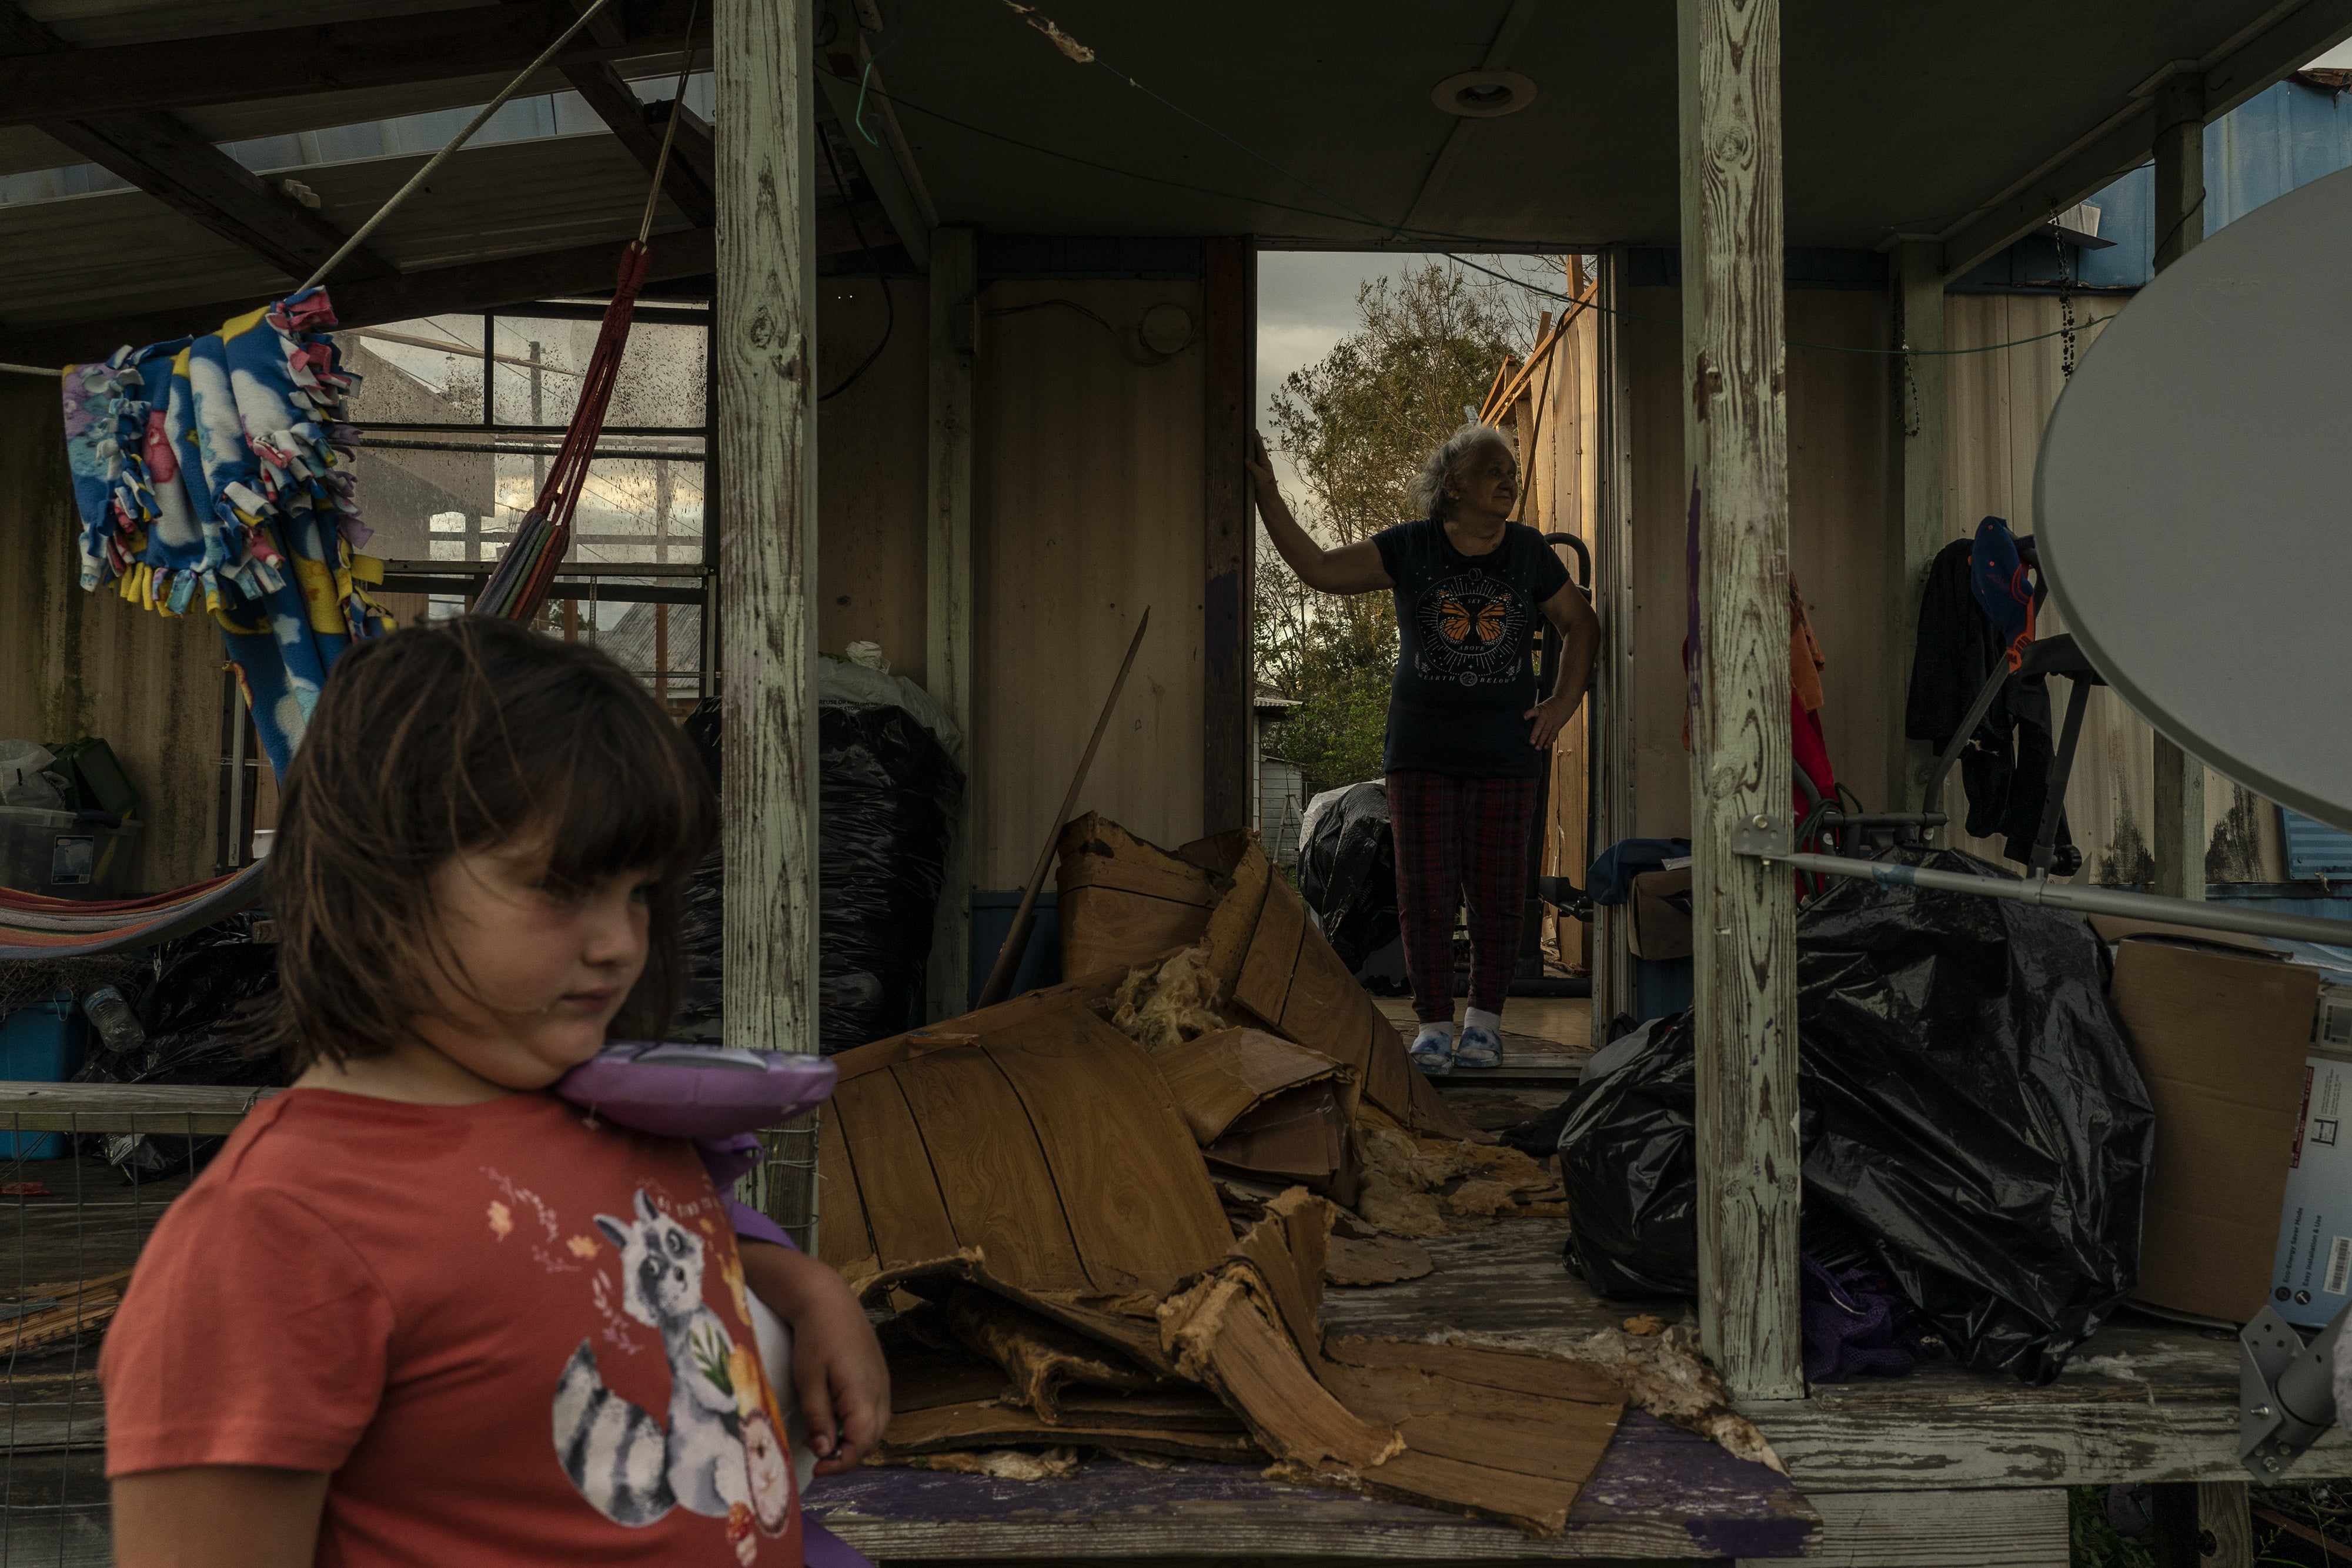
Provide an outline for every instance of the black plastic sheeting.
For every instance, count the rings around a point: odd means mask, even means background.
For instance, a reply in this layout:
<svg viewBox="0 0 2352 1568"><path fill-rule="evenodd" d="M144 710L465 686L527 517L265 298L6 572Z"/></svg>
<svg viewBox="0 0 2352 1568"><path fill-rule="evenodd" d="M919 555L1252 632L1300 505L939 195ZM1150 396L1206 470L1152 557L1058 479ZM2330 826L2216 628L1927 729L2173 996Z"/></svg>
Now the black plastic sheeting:
<svg viewBox="0 0 2352 1568"><path fill-rule="evenodd" d="M1367 959L1397 939L1400 931L1391 821L1382 781L1373 780L1352 785L1317 818L1312 833L1300 847L1298 868L1300 893L1320 918L1325 936L1351 973L1362 968Z"/></svg>
<svg viewBox="0 0 2352 1568"><path fill-rule="evenodd" d="M819 810L820 902L819 1049L828 1055L902 1031L923 1021L924 985L952 818L964 789L964 776L932 733L901 707L827 703L819 708ZM723 960L720 925L723 886L719 851L715 850L696 871L686 892L682 930L688 976L671 1032L678 1040L719 1039ZM719 736L715 702L688 722L716 779Z"/></svg>
<svg viewBox="0 0 2352 1568"><path fill-rule="evenodd" d="M1570 1097L1557 1145L1572 1223L1569 1257L1580 1274L1601 1294L1620 1299L1690 1298L1697 1293L1695 1126L1695 1056L1687 1012L1648 1021L1589 1058L1579 1089Z"/></svg>
<svg viewBox="0 0 2352 1568"><path fill-rule="evenodd" d="M2045 1384L2137 1283L2142 1205L2156 1130L2147 1089L2105 999L2103 946L2079 915L1968 895L1841 880L1799 917L1800 1130L1809 1251L1873 1260L1893 1279L1927 1325L1967 1364ZM1611 1295L1693 1294L1696 1291L1692 1041L1680 1018L1597 1053L1575 1095L1559 1148L1573 1227L1570 1259L1595 1289ZM2006 874L1975 858L1948 851L1903 857L1942 871Z"/></svg>
<svg viewBox="0 0 2352 1568"><path fill-rule="evenodd" d="M282 1065L275 1056L247 1057L230 1031L251 1006L278 989L277 946L255 940L255 925L269 917L257 907L157 946L155 976L142 989L134 1009L148 1040L135 1054L105 1051L94 1030L90 1055L76 1076L78 1082L187 1085L273 1086L283 1082ZM144 1178L206 1161L221 1141L218 1137L159 1134L95 1134L84 1143L119 1168Z"/></svg>

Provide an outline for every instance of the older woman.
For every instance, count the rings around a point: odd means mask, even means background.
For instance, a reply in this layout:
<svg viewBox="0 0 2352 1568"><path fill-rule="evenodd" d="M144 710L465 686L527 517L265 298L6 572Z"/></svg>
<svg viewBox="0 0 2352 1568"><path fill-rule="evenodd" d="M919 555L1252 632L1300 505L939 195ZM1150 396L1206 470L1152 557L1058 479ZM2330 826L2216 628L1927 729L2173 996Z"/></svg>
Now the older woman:
<svg viewBox="0 0 2352 1568"><path fill-rule="evenodd" d="M1596 618L1558 558L1536 530L1508 520L1517 497L1517 466L1509 439L1493 425L1469 423L1438 446L1412 482L1408 497L1421 517L1337 549L1320 547L1294 518L1281 497L1261 437L1254 434L1245 461L1269 537L1303 583L1339 595L1392 590L1400 637L1382 758L1397 864L1403 947L1420 1026L1410 1052L1423 1071L1500 1065L1499 1017L1517 953L1538 782L1549 768L1554 739L1584 697L1598 643ZM1452 934L1457 911L1466 904L1472 947L1469 1006L1457 1038L1453 1028ZM1566 653L1553 694L1539 698L1532 646L1538 614L1560 631Z"/></svg>

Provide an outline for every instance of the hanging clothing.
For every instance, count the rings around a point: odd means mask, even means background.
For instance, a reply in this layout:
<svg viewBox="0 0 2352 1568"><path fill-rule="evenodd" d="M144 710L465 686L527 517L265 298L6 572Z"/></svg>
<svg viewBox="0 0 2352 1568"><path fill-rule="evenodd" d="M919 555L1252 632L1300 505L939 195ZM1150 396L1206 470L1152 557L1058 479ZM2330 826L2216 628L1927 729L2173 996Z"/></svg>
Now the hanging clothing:
<svg viewBox="0 0 2352 1568"><path fill-rule="evenodd" d="M226 321L216 333L120 350L105 361L67 367L62 376L68 459L81 525L82 586L90 591L112 581L124 600L169 615L205 610L217 621L265 751L281 778L333 663L352 638L388 630L392 622L363 585L382 579L380 564L356 552L371 533L360 520L350 465L352 429L342 422L343 401L359 378L341 368L330 330L336 321L324 290L313 289Z"/></svg>
<svg viewBox="0 0 2352 1568"><path fill-rule="evenodd" d="M1811 624L1809 612L1793 574L1788 583L1790 619L1790 726L1793 772L1792 802L1797 818L1801 821L1815 800L1834 800L1837 785L1819 714L1827 702L1821 673L1827 664ZM1694 694L1698 690L1692 671L1692 643L1686 638L1683 647L1683 663ZM1686 706L1683 723L1683 748L1687 752L1692 748L1690 707ZM1801 851L1821 846L1798 845Z"/></svg>
<svg viewBox="0 0 2352 1568"><path fill-rule="evenodd" d="M2011 628L1995 624L1979 592L1979 582L1994 585L1996 604L2017 604L2015 571L2002 572L1997 559L1981 579L1974 567L1977 546L1966 538L1948 544L1931 564L1923 591L1906 712L1906 735L1946 753L1970 706L1997 665L2021 657L2032 636L2030 587ZM2055 750L2050 698L2042 678L2014 678L1998 694L1960 755L1958 771L1968 804L1965 829L1971 837L2003 839L2003 855L2021 863L2029 861L2038 834ZM2009 535L2001 519L1988 517L1979 532L1991 554ZM2062 812L2055 844L2066 848L2074 841ZM2009 540L2009 560L2016 560L2014 540Z"/></svg>

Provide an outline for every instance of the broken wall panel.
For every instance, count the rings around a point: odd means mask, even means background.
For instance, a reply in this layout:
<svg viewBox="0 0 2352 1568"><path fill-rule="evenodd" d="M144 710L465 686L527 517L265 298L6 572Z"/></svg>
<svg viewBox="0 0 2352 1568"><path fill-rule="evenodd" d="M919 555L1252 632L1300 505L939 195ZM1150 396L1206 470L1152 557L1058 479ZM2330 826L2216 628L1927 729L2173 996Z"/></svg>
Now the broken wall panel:
<svg viewBox="0 0 2352 1568"><path fill-rule="evenodd" d="M1221 1259L1231 1236L1196 1144L1165 1085L1140 1048L1087 1009L1109 987L1082 981L840 1054L833 1114L842 1137L819 1145L825 1191L856 1182L877 1272L974 1249L999 1278L1025 1290L1047 1292L1161 1292ZM829 1260L854 1264L854 1239L826 1247Z"/></svg>
<svg viewBox="0 0 2352 1568"><path fill-rule="evenodd" d="M887 1071L905 1096L922 1134L923 1152L933 1170L952 1173L941 1186L955 1242L980 1249L997 1268L1040 1289L1084 1291L1090 1280L1077 1262L1080 1251L1057 1197L1053 1173L1022 1100L990 1053L976 1045L943 1050Z"/></svg>
<svg viewBox="0 0 2352 1568"><path fill-rule="evenodd" d="M1219 895L1219 880L1209 870L1139 839L1091 811L1067 824L1057 847L1056 889L1063 973L1076 974L1139 962L1150 956L1198 941Z"/></svg>

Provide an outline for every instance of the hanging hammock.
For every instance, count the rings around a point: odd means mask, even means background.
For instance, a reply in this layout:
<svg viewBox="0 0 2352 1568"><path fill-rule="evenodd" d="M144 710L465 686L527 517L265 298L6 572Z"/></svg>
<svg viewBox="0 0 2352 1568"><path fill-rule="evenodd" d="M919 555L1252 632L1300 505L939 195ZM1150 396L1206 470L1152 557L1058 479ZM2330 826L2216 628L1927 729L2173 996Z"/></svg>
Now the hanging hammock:
<svg viewBox="0 0 2352 1568"><path fill-rule="evenodd" d="M202 593L224 628L250 707L268 699L306 672L266 669L253 655L273 650L268 624L244 625L224 612L220 582L272 592L271 568L289 564L298 613L317 630L301 646L320 680L350 638L379 630L376 619L349 606L373 606L356 584L348 548L322 538L320 515L349 514L349 482L313 485L295 531L273 533L270 517L247 523L256 545L230 562L217 548L200 549L176 576L132 559L127 549L163 532L152 478L154 444L144 437L150 404L122 402L121 389L142 390L137 371L122 383L121 369L158 360L158 351L124 350L103 366L68 367L69 428L75 393L111 392L141 429L120 432L121 418L85 416L77 436L104 445L102 526L85 507L85 586L100 580L93 547L123 584L123 596L176 612ZM648 266L650 228L679 116L671 113L636 238L626 246L575 410L541 492L473 607L473 612L527 622L540 612L570 545L572 518L601 434ZM148 898L89 903L0 888L0 962L86 956L150 946L223 919L259 900L265 860L235 872ZM310 280L275 307L229 324L221 336L251 330L257 319L289 336L288 360L299 364L310 346L284 325L334 322L320 282L605 3L598 0L380 209ZM283 742L265 747L281 779L299 720L277 731ZM282 482L280 446L265 437L254 443L274 484ZM306 447L310 476L334 461L323 435ZM188 361L184 339L160 356L162 362ZM689 50L672 102L681 102L692 56ZM79 486L91 455L73 453ZM310 364L331 369L331 354L314 351ZM272 547L280 539L293 546L292 559ZM240 521L261 513L257 507L236 514ZM157 428L176 428L159 412ZM114 382L89 373L116 371Z"/></svg>

